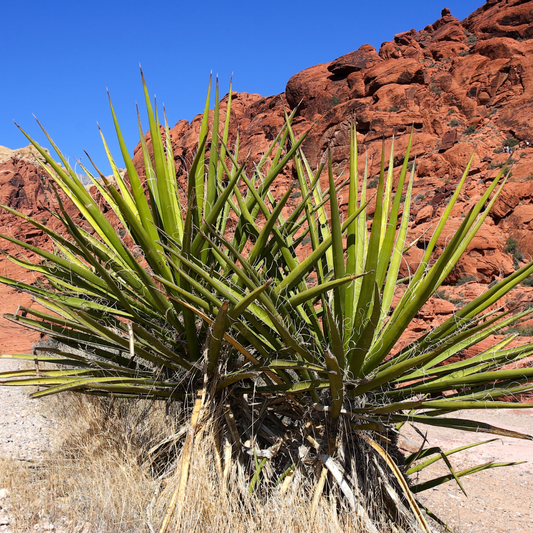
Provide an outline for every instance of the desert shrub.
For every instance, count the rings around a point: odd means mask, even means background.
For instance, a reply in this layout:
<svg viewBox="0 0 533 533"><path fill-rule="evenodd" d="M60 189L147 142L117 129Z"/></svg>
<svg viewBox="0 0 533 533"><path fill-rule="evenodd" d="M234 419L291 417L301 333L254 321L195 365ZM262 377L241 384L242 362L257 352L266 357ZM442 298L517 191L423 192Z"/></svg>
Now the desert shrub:
<svg viewBox="0 0 533 533"><path fill-rule="evenodd" d="M456 281L455 285L458 286L463 285L469 282L476 281L477 281L477 278L473 275L464 275L466 276L462 276Z"/></svg>
<svg viewBox="0 0 533 533"><path fill-rule="evenodd" d="M379 183L379 177L376 177L367 182L367 188L372 189L377 187Z"/></svg>
<svg viewBox="0 0 533 533"><path fill-rule="evenodd" d="M395 113L399 111L401 109L397 106L393 106L389 108L389 112L393 112Z"/></svg>
<svg viewBox="0 0 533 533"><path fill-rule="evenodd" d="M516 163L518 161L511 157L506 161L502 161L498 162L490 163L488 167L489 169L502 168L507 165L511 165Z"/></svg>
<svg viewBox="0 0 533 533"><path fill-rule="evenodd" d="M441 88L434 83L433 82L430 86L430 91L437 95L439 97L440 97L442 93Z"/></svg>
<svg viewBox="0 0 533 533"><path fill-rule="evenodd" d="M334 107L338 105L340 102L340 101L337 95L333 95L331 98L330 103L330 107Z"/></svg>
<svg viewBox="0 0 533 533"><path fill-rule="evenodd" d="M507 147L512 148L518 145L520 141L517 139L513 137L508 137L503 143L504 146L509 146Z"/></svg>
<svg viewBox="0 0 533 533"><path fill-rule="evenodd" d="M533 277L528 277L522 281L522 285L528 287L532 287L533 285Z"/></svg>
<svg viewBox="0 0 533 533"><path fill-rule="evenodd" d="M453 127L459 126L461 123L461 121L457 119L452 119L448 124L448 126Z"/></svg>
<svg viewBox="0 0 533 533"><path fill-rule="evenodd" d="M415 422L498 434L499 430L476 421L440 416L464 408L508 408L502 397L532 389L533 372L526 369L499 370L501 366L533 354L533 344L499 351L475 363L446 363L466 345L518 322L533 311L513 315L489 311L496 301L533 273L532 262L465 305L441 325L405 344L402 337L424 304L438 291L475 235L501 192L502 170L464 218L445 248L435 254L437 243L466 181L465 172L425 246L419 268L405 281L405 290L393 305L408 229L415 168L410 164L411 136L399 176L386 172L383 154L372 216L367 211L366 173L358 166L355 127L351 127L347 210L341 217L331 160L313 171L302 149L306 134L297 139L292 128L293 113L261 159L251 166L229 143L230 89L224 126L220 120L218 90L209 134L209 95L202 121L196 154L189 167L184 192L177 187L170 127L160 124L144 84L151 143L141 142L144 168L135 168L112 112L127 175L100 180L84 168L127 234L123 240L59 151L60 166L35 140L30 140L46 160L51 182L67 194L83 223L77 226L58 195L56 220L63 230L54 230L9 207L2 206L44 232L55 243L55 254L4 234L2 238L39 256L41 264L25 266L41 271L48 283L35 286L1 276L0 281L33 295L42 308L21 307L5 318L48 335L76 351L42 347L36 360L61 364L57 371L39 367L1 377L11 385L39 386L35 399L70 390L104 396L163 401L182 406L184 435L173 498L160 531L166 531L175 509L176 530L183 524L187 504L189 471L209 434L217 437L209 456L221 475L237 471L245 490L241 500L246 506L248 495L266 503L282 497L282 487L300 487L320 502L325 489L340 508L351 509L367 530L376 531L391 520L404 529L430 528L412 495L446 481L441 478L409 487L404 475L416 474L426 464L416 465L417 454L398 467L395 429L398 423ZM301 196L287 208L293 187L276 196L276 187L288 166L296 175ZM440 453L427 447L419 453L440 458ZM312 250L300 248L308 235ZM140 175L152 176L143 184Z"/></svg>
<svg viewBox="0 0 533 533"><path fill-rule="evenodd" d="M434 295L436 298L448 301L458 307L461 307L465 305L465 302L463 298L455 298L444 290L442 290L436 291L435 295Z"/></svg>
<svg viewBox="0 0 533 533"><path fill-rule="evenodd" d="M511 254L513 258L513 262L515 269L519 267L519 263L525 258L522 252L519 248L518 241L511 235L507 240L504 248L504 252Z"/></svg>
<svg viewBox="0 0 533 533"><path fill-rule="evenodd" d="M474 133L476 130L476 126L474 125L470 125L465 129L463 133L466 135L470 135Z"/></svg>
<svg viewBox="0 0 533 533"><path fill-rule="evenodd" d="M533 325L520 325L522 326L517 326L512 328L508 328L502 333L506 334L510 334L514 333L519 335L520 336L533 337Z"/></svg>
<svg viewBox="0 0 533 533"><path fill-rule="evenodd" d="M519 245L517 239L512 236L510 236L507 240L505 245L504 250L506 253L515 254L521 253L519 250Z"/></svg>

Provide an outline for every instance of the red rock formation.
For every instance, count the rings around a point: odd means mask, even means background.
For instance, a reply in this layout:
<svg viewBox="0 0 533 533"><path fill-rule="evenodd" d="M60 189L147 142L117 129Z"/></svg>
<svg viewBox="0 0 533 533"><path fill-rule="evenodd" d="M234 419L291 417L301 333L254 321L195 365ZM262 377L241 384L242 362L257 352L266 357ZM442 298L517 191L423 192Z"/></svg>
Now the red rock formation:
<svg viewBox="0 0 533 533"><path fill-rule="evenodd" d="M43 209L49 206L50 192L45 185L45 171L37 165L38 152L31 147L18 150L10 150L0 146L0 203L10 206L26 215L34 217L44 224L49 221L49 213ZM3 318L3 313L15 311L19 305L29 306L32 302L29 295L0 284L0 353L26 353L39 338L39 334L28 331L21 335L21 329ZM0 232L35 245L42 245L44 240L42 232L6 212L0 211ZM2 259L0 275L18 279L30 283L35 281L35 275L8 261ZM16 253L15 247L5 240L0 240L0 253ZM30 253L25 253L25 259L35 260L36 256Z"/></svg>
<svg viewBox="0 0 533 533"><path fill-rule="evenodd" d="M368 44L331 62L311 67L295 75L289 80L284 94L272 97L233 93L231 143L240 131L241 155L257 161L283 123L284 107L298 110L294 128L299 133L311 129L303 147L313 168L323 161L329 149L336 168L345 169L349 153L349 130L352 122L357 121L359 148L368 155L370 176L377 175L382 141L389 148L394 134L397 157L393 160L397 176L410 130L415 129L411 158L417 158L418 170L414 188L413 235L425 229L430 205L434 216L440 215L475 148L476 149L461 207L466 210L485 189L485 183L493 177L509 156L501 152L504 142L511 137L522 143L533 142L530 131L533 114L533 40L529 41L533 6L533 1L508 0L499 2L489 1L461 23L446 7L440 19L420 31L412 30L395 35L392 41L383 43L379 53ZM450 282L465 274L473 275L486 284L512 269L512 259L504 253L505 243L511 232L524 248L533 243L529 228L521 225L520 218L511 216L519 202L530 204L529 182L522 187L508 187L495 209L491 221L496 237L488 247L469 248L467 255L451 277ZM174 146L179 179L184 180L186 161L191 161L200 126L199 115L190 123L180 121L171 132ZM520 183L533 175L533 148L518 151L511 180ZM452 224L459 225L461 212L455 209ZM141 167L141 158L138 152L136 162ZM227 96L220 107L225 110ZM280 183L280 192L287 186Z"/></svg>

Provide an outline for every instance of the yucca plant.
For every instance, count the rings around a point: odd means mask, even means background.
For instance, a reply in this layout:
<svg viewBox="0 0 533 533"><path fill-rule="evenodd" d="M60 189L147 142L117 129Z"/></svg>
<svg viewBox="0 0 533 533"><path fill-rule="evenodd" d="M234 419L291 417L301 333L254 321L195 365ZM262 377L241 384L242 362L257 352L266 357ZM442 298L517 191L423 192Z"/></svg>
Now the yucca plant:
<svg viewBox="0 0 533 533"><path fill-rule="evenodd" d="M181 402L192 413L183 451L180 482L161 531L166 531L176 504L183 500L188 466L200 428L210 421L218 438L213 460L225 480L234 466L248 481L250 493L286 492L292 484L307 484L314 494L313 510L325 492L357 513L369 531L383 530L387 520L417 521L422 530L430 529L412 494L473 471L454 472L445 452L427 447L403 461L394 447L399 425L409 422L533 439L479 422L445 415L464 409L530 407L501 399L533 389L533 369L499 369L533 354L533 344L509 348L513 334L472 358L449 364L450 358L527 316L532 309L512 316L495 306L500 299L533 272L533 262L493 286L437 327L404 346L399 341L418 312L443 283L489 213L505 182L503 168L442 251L435 246L466 180L470 162L425 249L419 268L407 278L399 279L400 264L404 256L415 167L409 164L411 141L394 192L392 154L387 168L384 151L371 229L367 232L367 170L358 168L355 126L351 132L350 161L346 179L335 181L331 161L312 170L301 148L306 134L296 139L292 127L293 112L263 157L253 165L240 159L238 138L234 148L228 148L231 89L222 126L217 83L213 125L208 133L209 89L196 154L188 170L187 191L178 187L168 123L161 126L143 79L151 140L149 151L139 120L144 170L133 165L111 104L113 117L127 175L122 177L102 135L114 179L84 169L124 231L119 233L46 133L63 165L58 164L36 141L26 136L42 155L59 203L55 216L64 229L57 232L7 206L2 206L46 233L54 245L53 253L5 235L1 237L43 258L37 265L12 255L8 259L43 276L45 283L30 285L1 276L0 281L32 294L39 307L22 307L5 318L40 332L59 342L59 348L40 347L36 354L2 356L39 361L35 368L1 374L1 384L38 387L35 398L65 391ZM409 487L405 478L438 459L446 460L451 476ZM272 186L289 164L296 171L300 196L290 187L282 197L273 196ZM341 215L337 197L340 190L348 189L348 209ZM73 204L82 220L75 223L65 203ZM395 307L391 302L400 285L404 290ZM475 471L501 465L481 464Z"/></svg>

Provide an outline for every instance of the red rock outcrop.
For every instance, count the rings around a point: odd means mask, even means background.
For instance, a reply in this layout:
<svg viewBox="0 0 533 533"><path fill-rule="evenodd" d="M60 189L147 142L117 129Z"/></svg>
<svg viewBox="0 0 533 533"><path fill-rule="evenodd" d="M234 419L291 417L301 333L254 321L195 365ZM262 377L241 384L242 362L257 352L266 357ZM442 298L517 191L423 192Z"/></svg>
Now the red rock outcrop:
<svg viewBox="0 0 533 533"><path fill-rule="evenodd" d="M382 142L388 150L395 136L394 176L398 175L410 131L414 131L411 159L417 158L418 169L414 187L412 236L431 228L431 219L440 216L472 154L476 150L463 195L451 223L458 226L462 212L473 204L509 157L505 144L515 149L512 177L486 226L493 237L489 244L470 246L465 257L450 278L451 282L465 275L472 275L486 284L513 270L513 259L504 251L510 234L517 239L525 257L533 241L530 228L523 225L524 207L513 217L517 205L533 203L528 180L533 178L533 135L530 130L533 119L533 78L532 1L504 0L488 2L461 22L445 8L440 19L420 31L412 30L395 35L393 40L383 43L379 51L367 44L328 63L314 66L296 74L289 80L284 94L265 98L258 95L233 93L231 143L240 131L241 156L257 162L282 125L284 109L298 110L294 125L297 134L311 129L303 147L313 169L325 160L328 150L338 171L345 169L349 153L349 130L353 122L357 122L359 150L367 153L371 187L378 172ZM190 123L181 120L171 131L179 179L184 180L186 161L191 161L200 126L200 115ZM135 162L142 167L141 153L137 153ZM224 113L228 96L220 104ZM279 183L280 193L288 185Z"/></svg>
<svg viewBox="0 0 533 533"><path fill-rule="evenodd" d="M38 152L30 146L19 150L11 150L0 146L0 203L10 206L28 216L36 217L41 223L48 223L50 215L44 208L50 206L50 190L46 185L46 172L37 164ZM0 283L0 353L26 353L39 338L38 333L28 331L21 335L21 329L3 318L3 313L15 311L19 305L29 306L31 302L30 296ZM35 245L43 245L45 240L43 233L9 213L0 210L0 232ZM35 275L2 258L0 275L31 283L35 281ZM15 247L5 240L0 240L0 253L16 253ZM24 258L30 260L37 258L31 253L25 253Z"/></svg>

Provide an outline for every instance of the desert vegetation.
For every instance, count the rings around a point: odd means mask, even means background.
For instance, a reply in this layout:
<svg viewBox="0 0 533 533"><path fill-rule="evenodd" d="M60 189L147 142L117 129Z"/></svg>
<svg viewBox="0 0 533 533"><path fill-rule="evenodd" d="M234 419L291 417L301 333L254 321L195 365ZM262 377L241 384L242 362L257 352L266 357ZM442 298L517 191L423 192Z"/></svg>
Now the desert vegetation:
<svg viewBox="0 0 533 533"><path fill-rule="evenodd" d="M499 435L510 433L482 422L441 416L465 409L500 409L530 406L503 400L532 390L533 368L501 368L533 354L533 345L513 346L511 333L470 359L449 362L455 356L533 313L530 309L511 316L498 307L499 300L533 273L533 263L526 264L456 310L451 319L410 341L402 340L413 318L442 285L488 215L506 182L506 165L463 218L456 233L442 250L436 244L465 182L472 158L426 245L421 265L406 278L399 275L403 254L412 245L407 238L415 164L411 161L409 141L398 181L393 184L393 152L383 153L375 197L368 196L366 167L358 158L355 126L351 127L349 168L336 179L331 160L312 169L301 147L307 134L295 137L292 112L259 162L252 164L239 154L239 144L227 146L232 89L225 115L220 113L217 85L212 123L209 119L209 90L195 157L189 164L186 188L178 187L169 124L161 122L143 80L150 135L148 142L140 129L144 167L142 175L133 164L111 105L127 175L123 176L105 144L114 175L112 179L84 168L98 191L98 198L91 196L58 148L59 164L35 140L28 138L41 154L59 206L54 216L61 229L55 230L10 207L1 206L47 234L54 244L53 252L7 235L1 237L41 258L35 264L13 254L9 259L42 275L42 283L30 284L0 276L0 281L33 295L38 306L20 308L6 317L57 342L16 358L37 361L34 367L0 375L3 385L32 387L35 399L56 395L60 410L95 409L87 420L101 421L103 428L66 438L65 449L79 450L79 461L67 465L77 469L101 454L117 454L124 481L133 491L126 504L131 512L131 530L188 531L230 528L238 531L275 530L293 522L295 531L312 528L325 532L356 523L363 531L431 530L428 514L417 502L414 494L450 480L460 485L462 476L506 464L490 463L455 472L444 451L426 446L406 458L397 452L397 428L408 421ZM438 459L447 463L451 475L418 485L408 478ZM288 168L297 179L286 192L277 196L274 188ZM62 468L53 482L65 495L73 492ZM82 402L75 393L90 397L78 409L68 402ZM87 490L100 490L102 484L86 481ZM92 434L100 435L85 448L82 440ZM341 214L339 194L349 198ZM372 217L367 211L370 201L376 202ZM398 286L404 289L393 305ZM532 438L515 432L515 438Z"/></svg>

